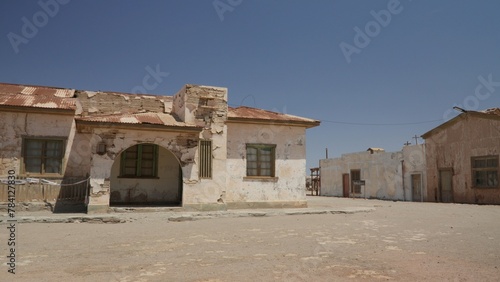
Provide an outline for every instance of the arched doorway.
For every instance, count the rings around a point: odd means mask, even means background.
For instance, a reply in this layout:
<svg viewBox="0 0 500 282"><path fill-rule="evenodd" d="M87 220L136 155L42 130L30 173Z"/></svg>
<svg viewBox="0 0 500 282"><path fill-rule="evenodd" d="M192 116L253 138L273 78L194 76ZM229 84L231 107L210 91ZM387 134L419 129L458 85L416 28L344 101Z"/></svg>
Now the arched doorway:
<svg viewBox="0 0 500 282"><path fill-rule="evenodd" d="M112 166L110 178L110 206L182 206L182 172L179 161L173 153L167 149L155 144L147 143L142 143L130 147L123 151L115 160Z"/></svg>

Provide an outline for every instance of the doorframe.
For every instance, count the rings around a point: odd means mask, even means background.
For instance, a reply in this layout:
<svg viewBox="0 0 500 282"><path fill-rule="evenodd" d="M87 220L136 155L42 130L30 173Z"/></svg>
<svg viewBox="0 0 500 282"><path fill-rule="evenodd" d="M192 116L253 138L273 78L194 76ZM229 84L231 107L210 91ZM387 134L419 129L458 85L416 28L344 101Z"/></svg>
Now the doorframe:
<svg viewBox="0 0 500 282"><path fill-rule="evenodd" d="M415 200L413 197L414 194L413 193L414 188L413 185L413 176L415 175L419 175L420 181L420 199L418 199L419 202L423 202L424 194L423 172L420 171L410 172L411 193L411 197L412 197L411 201L415 202Z"/></svg>
<svg viewBox="0 0 500 282"><path fill-rule="evenodd" d="M350 195L350 174L348 173L343 173L342 176L342 193L343 197L344 197L348 198ZM347 177L347 181L345 181L346 179L346 175ZM347 185L347 189L345 189L346 187Z"/></svg>
<svg viewBox="0 0 500 282"><path fill-rule="evenodd" d="M454 203L454 195L453 180L454 170L453 172L453 167L445 167L443 168L438 168L438 194L438 202L443 202L442 199L442 185L441 172L444 171L449 171L451 174L450 187L451 185L451 202L449 203Z"/></svg>

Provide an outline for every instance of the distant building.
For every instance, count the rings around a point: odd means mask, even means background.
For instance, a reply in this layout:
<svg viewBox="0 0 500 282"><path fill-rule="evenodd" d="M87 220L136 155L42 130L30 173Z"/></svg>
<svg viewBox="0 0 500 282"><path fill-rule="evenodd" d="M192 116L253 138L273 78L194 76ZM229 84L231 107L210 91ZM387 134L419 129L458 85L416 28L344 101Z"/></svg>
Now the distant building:
<svg viewBox="0 0 500 282"><path fill-rule="evenodd" d="M75 201L85 205L88 212L105 212L112 206L174 206L198 210L217 210L231 208L271 207L305 207L306 129L320 125L320 121L248 107L229 108L227 104L227 88L186 85L174 96L141 95L111 92L97 92L51 87L0 84L0 178L5 179L10 173L18 177L17 201L26 203L41 202L58 205ZM0 203L8 200L6 181L0 187Z"/></svg>
<svg viewBox="0 0 500 282"><path fill-rule="evenodd" d="M430 201L445 202L491 204L500 204L499 164L500 146L500 109L496 108L480 112L474 111L467 111L433 129L422 136L426 141L427 185L427 199Z"/></svg>
<svg viewBox="0 0 500 282"><path fill-rule="evenodd" d="M321 195L330 196L385 199L392 200L421 201L425 200L423 196L425 189L425 150L424 145L405 146L402 151L396 152L386 152L381 148L369 148L364 152L344 154L339 158L320 160L321 190Z"/></svg>

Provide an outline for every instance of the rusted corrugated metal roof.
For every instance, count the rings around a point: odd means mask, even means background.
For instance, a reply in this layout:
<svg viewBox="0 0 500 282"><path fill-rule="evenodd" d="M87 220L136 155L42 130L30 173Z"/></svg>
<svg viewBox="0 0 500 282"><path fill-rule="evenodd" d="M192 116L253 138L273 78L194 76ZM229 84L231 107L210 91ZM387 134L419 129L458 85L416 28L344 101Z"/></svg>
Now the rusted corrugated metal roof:
<svg viewBox="0 0 500 282"><path fill-rule="evenodd" d="M52 109L62 109L75 110L75 102L71 100L64 98L52 97L48 96L30 95L16 94L12 95L0 94L0 105L8 106L27 107L41 108Z"/></svg>
<svg viewBox="0 0 500 282"><path fill-rule="evenodd" d="M50 95L62 98L69 98L74 96L75 89L71 89L54 87L41 86L23 85L14 84L0 83L0 94L13 94L36 95Z"/></svg>
<svg viewBox="0 0 500 282"><path fill-rule="evenodd" d="M244 119L252 120L256 120L274 122L280 122L287 123L285 122L296 123L308 124L311 126L315 126L319 125L320 121L312 119L297 116L269 111L261 109L254 108L243 106L235 108L229 108L228 115L228 119L239 120L246 120Z"/></svg>
<svg viewBox="0 0 500 282"><path fill-rule="evenodd" d="M72 98L74 94L74 89L66 89L37 86L29 86L0 83L0 105L18 107L28 107L50 109L60 109L75 110L75 102Z"/></svg>
<svg viewBox="0 0 500 282"><path fill-rule="evenodd" d="M189 125L181 121L177 121L172 115L163 113L139 113L137 114L125 114L103 115L97 115L75 118L78 120L92 122L110 123L127 124L148 124L169 126L182 127L197 127L199 126Z"/></svg>

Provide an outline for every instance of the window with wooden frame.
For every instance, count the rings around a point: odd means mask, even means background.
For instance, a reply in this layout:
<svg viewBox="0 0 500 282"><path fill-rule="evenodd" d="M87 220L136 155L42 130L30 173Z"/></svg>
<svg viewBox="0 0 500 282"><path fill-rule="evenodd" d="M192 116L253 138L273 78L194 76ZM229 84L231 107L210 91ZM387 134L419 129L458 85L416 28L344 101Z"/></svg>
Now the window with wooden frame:
<svg viewBox="0 0 500 282"><path fill-rule="evenodd" d="M247 144L246 147L247 171L247 177L275 177L275 153L276 145L264 144Z"/></svg>
<svg viewBox="0 0 500 282"><path fill-rule="evenodd" d="M199 177L202 178L212 178L212 141L210 140L200 140L199 149Z"/></svg>
<svg viewBox="0 0 500 282"><path fill-rule="evenodd" d="M62 167L64 152L64 139L40 138L23 138L23 159L24 171L25 173L44 174L62 174Z"/></svg>
<svg viewBox="0 0 500 282"><path fill-rule="evenodd" d="M152 178L157 177L158 157L158 146L153 144L139 144L131 147L127 149L121 154L121 158L120 177L129 178Z"/></svg>
<svg viewBox="0 0 500 282"><path fill-rule="evenodd" d="M483 156L481 157L472 157L471 159L472 175L473 187L478 188L499 188L499 156Z"/></svg>

